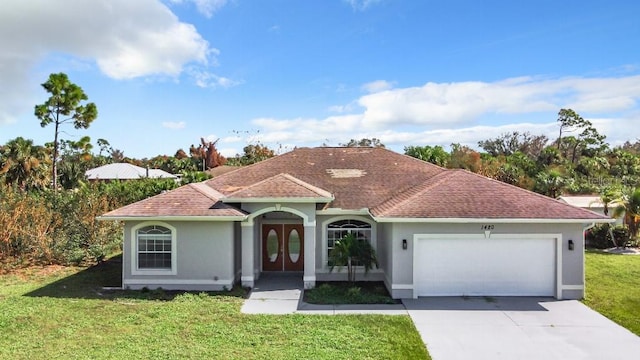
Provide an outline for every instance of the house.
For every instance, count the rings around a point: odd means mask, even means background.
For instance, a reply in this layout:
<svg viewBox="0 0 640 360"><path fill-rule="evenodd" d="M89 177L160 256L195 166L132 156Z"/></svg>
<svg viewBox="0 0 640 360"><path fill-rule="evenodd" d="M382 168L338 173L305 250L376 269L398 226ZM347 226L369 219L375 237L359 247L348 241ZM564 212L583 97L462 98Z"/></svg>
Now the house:
<svg viewBox="0 0 640 360"><path fill-rule="evenodd" d="M124 163L114 163L87 170L85 173L86 178L91 181L129 180L145 178L162 178L179 180L179 176L167 172L159 169L153 169L143 168L132 164Z"/></svg>
<svg viewBox="0 0 640 360"><path fill-rule="evenodd" d="M349 233L371 244L377 252L380 267L359 278L384 282L393 298L466 295L505 296L549 296L561 299L578 299L584 296L584 231L596 223L611 222L608 218L591 211L574 207L557 200L463 170L450 170L381 148L323 148L298 149L199 183L189 184L176 189L109 212L99 219L124 221L123 286L131 289L154 288L193 290L217 290L230 287L238 281L251 288L263 272L293 272L302 278L306 288L313 288L317 281L346 280L346 270L329 272L328 255L337 240Z"/></svg>
<svg viewBox="0 0 640 360"><path fill-rule="evenodd" d="M557 199L570 205L586 209L593 211L599 214L605 215L604 212L604 204L602 201L600 196L594 195L566 195L558 197ZM608 216L612 217L614 211L619 204L614 202L608 203ZM623 216L622 216L615 219L615 225L623 225Z"/></svg>

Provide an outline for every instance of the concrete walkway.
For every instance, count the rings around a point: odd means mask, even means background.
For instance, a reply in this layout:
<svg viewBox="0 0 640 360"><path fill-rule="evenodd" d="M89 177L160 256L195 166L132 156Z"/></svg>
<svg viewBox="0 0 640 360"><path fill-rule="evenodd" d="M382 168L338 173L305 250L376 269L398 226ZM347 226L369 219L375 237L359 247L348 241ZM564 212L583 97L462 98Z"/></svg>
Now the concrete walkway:
<svg viewBox="0 0 640 360"><path fill-rule="evenodd" d="M303 289L302 274L280 273L262 273L260 278L256 283L249 296L241 308L241 312L247 314L321 314L326 315L349 314L373 314L396 315L409 315L403 304L380 305L382 304L368 305L363 304L355 305L318 305L305 303L302 299Z"/></svg>

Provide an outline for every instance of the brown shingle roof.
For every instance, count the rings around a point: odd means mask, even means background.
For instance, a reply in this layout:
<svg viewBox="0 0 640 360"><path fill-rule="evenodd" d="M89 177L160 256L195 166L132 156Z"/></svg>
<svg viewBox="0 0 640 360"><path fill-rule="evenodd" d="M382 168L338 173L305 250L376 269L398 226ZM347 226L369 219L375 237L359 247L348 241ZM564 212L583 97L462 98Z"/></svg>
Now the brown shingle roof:
<svg viewBox="0 0 640 360"><path fill-rule="evenodd" d="M336 199L327 206L335 208L354 209L371 208L390 198L422 183L427 179L446 170L435 165L381 148L300 148L295 150L255 164L221 175L206 182L210 186L224 194L227 195L266 179L282 173L286 173L302 181L331 193Z"/></svg>
<svg viewBox="0 0 640 360"><path fill-rule="evenodd" d="M522 219L542 219L603 220L607 218L590 211L573 207L556 200L510 185L462 170L450 170L381 148L301 148L264 161L235 170L198 184L191 184L110 212L105 217L150 216L242 216L246 213L221 201L238 202L254 200L302 198L322 203L334 197L324 208L339 208L347 210L369 209L374 216L381 219L394 218Z"/></svg>
<svg viewBox="0 0 640 360"><path fill-rule="evenodd" d="M602 216L593 212L571 206L564 203L530 191L463 170L448 170L447 172L428 180L423 184L372 209L372 214L377 217L400 218L439 218L514 219L584 219L591 220L602 219Z"/></svg>
<svg viewBox="0 0 640 360"><path fill-rule="evenodd" d="M214 197L215 191L212 189L207 190L201 188L201 184L190 184L140 201L120 208L104 214L103 217L118 218L135 217L188 216L237 216L241 217L247 214L231 206L223 203Z"/></svg>
<svg viewBox="0 0 640 360"><path fill-rule="evenodd" d="M320 202L327 202L331 201L333 197L331 193L300 180L288 174L279 174L236 191L228 195L226 201L229 202L239 202L236 200L248 200L252 198L258 198L263 199L267 198L290 199L298 199L302 198L311 199L316 199Z"/></svg>

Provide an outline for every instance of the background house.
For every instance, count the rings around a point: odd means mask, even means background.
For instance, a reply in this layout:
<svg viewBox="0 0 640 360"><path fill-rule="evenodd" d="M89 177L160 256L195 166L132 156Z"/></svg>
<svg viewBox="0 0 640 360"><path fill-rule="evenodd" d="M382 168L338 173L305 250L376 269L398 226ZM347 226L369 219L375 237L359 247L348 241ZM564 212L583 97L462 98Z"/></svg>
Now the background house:
<svg viewBox="0 0 640 360"><path fill-rule="evenodd" d="M145 178L166 179L175 179L176 181L180 179L179 175L171 174L163 170L143 168L129 163L114 163L87 170L85 173L86 178L91 181L101 181L124 180L133 180Z"/></svg>
<svg viewBox="0 0 640 360"><path fill-rule="evenodd" d="M604 215L604 204L601 200L600 196L596 195L566 195L558 197L558 200L573 206L593 211L599 214ZM612 217L614 211L618 204L614 202L608 204L609 211L607 216ZM615 225L623 225L623 220L624 214L620 215L622 216L615 218Z"/></svg>

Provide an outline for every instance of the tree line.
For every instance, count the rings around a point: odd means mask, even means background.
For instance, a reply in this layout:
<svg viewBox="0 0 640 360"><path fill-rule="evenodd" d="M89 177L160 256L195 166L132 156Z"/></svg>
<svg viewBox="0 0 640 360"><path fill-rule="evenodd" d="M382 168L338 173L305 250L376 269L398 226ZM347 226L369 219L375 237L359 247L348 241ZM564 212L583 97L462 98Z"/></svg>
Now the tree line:
<svg viewBox="0 0 640 360"><path fill-rule="evenodd" d="M199 143L191 145L187 151L179 148L173 156L160 155L152 158L135 159L126 156L122 150L113 148L107 139L99 139L94 143L89 136L80 136L78 140L63 139L68 127L72 126L77 130L87 129L98 117L97 105L89 102L82 88L71 82L65 73L51 74L42 87L50 95L46 101L34 106L34 115L43 127L53 127L52 142L36 145L32 139L17 137L0 146L0 270L30 264L74 264L99 261L120 248L122 243L122 224L115 222L100 222L95 218L114 209L174 188L185 183L204 180L210 177L207 170L226 164L239 166L254 163L275 155L274 151L259 143L246 145L243 153L230 158L223 157L216 148L217 141L201 139ZM182 174L181 183L164 179L142 179L134 181L88 182L84 173L89 169L116 162L125 162L144 167L161 169L174 174Z"/></svg>

